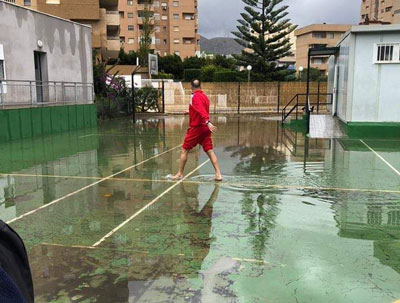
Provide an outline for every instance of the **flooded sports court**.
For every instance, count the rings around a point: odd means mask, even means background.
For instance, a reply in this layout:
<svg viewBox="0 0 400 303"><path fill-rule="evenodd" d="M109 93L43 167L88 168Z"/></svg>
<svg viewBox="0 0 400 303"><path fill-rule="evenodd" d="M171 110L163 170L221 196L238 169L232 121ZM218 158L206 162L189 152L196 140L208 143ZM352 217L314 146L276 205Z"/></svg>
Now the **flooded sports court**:
<svg viewBox="0 0 400 303"><path fill-rule="evenodd" d="M191 151L183 180L175 182L167 180L166 176L177 171L182 141L188 125L187 118L180 116L140 117L135 127L130 119L118 119L104 122L96 128L0 144L0 218L11 225L25 241L31 262L37 302L126 303L151 302L258 302L301 303L318 302L346 303L350 302L391 303L400 299L400 141L392 140L348 138L311 139L298 132L282 127L280 122L258 116L213 116L219 131L214 137L215 151L219 158L224 177L221 183L212 182L214 170L205 153L199 149Z"/></svg>

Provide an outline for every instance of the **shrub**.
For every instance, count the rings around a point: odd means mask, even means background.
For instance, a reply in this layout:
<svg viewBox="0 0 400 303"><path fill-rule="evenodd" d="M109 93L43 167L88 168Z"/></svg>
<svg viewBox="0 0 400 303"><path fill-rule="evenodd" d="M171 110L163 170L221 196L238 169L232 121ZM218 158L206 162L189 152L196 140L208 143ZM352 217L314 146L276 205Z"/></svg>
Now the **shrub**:
<svg viewBox="0 0 400 303"><path fill-rule="evenodd" d="M195 79L200 79L201 77L201 69L187 69L185 70L184 71L184 80L185 82L189 82Z"/></svg>
<svg viewBox="0 0 400 303"><path fill-rule="evenodd" d="M206 65L208 66L204 66L201 71L201 81L206 82L213 82L214 73L217 71L217 67L213 65Z"/></svg>
<svg viewBox="0 0 400 303"><path fill-rule="evenodd" d="M174 79L174 75L169 73L161 73L163 72L159 73L158 74L156 77L156 78L161 79Z"/></svg>
<svg viewBox="0 0 400 303"><path fill-rule="evenodd" d="M222 71L218 72L215 72L214 74L213 81L216 82L233 82L240 81L241 76L239 72L235 71Z"/></svg>

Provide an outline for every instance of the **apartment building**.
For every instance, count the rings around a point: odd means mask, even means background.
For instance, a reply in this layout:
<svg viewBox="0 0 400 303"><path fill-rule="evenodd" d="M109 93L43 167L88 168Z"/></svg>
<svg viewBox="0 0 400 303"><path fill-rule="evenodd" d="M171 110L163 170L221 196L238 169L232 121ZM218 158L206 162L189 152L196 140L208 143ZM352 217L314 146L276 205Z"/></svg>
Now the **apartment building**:
<svg viewBox="0 0 400 303"><path fill-rule="evenodd" d="M183 58L200 54L200 48L199 43L200 37L198 33L198 0L158 0L154 1L149 5L147 0L119 0L120 24L120 38L121 44L127 52L134 50L138 50L140 38L142 36L143 18L145 10L150 10L152 30L152 44L151 46L155 53L162 56L170 54L175 54Z"/></svg>
<svg viewBox="0 0 400 303"><path fill-rule="evenodd" d="M116 57L121 47L124 47L125 51L138 51L142 33L145 11L150 11L151 18L150 22L152 29L152 48L156 54L164 55L175 54L183 58L196 55L200 53L198 29L198 17L197 0L158 0L154 1L148 0L5 0L10 2L56 16L92 26L93 30L93 48L99 50L103 58Z"/></svg>
<svg viewBox="0 0 400 303"><path fill-rule="evenodd" d="M361 7L361 24L378 23L396 23L396 24L400 23L400 0L362 0Z"/></svg>
<svg viewBox="0 0 400 303"><path fill-rule="evenodd" d="M301 67L306 68L308 61L308 51L310 48L323 47L335 47L345 33L350 29L351 25L335 24L314 24L295 30L296 42L296 66L297 70ZM328 56L321 56L319 57L313 57L311 63L311 67L319 69L323 75L327 75L328 69Z"/></svg>
<svg viewBox="0 0 400 303"><path fill-rule="evenodd" d="M97 50L104 58L117 56L120 48L119 37L119 23L118 0L4 0L9 2L45 13L56 16L83 24L92 26L92 48Z"/></svg>

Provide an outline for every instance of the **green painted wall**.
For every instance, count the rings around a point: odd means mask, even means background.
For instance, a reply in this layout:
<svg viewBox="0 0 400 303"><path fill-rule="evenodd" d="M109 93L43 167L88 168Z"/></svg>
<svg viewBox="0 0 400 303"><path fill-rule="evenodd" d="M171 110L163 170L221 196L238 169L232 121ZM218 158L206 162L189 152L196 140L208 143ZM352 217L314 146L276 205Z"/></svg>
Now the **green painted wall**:
<svg viewBox="0 0 400 303"><path fill-rule="evenodd" d="M356 138L360 139L365 138L374 138L387 139L400 138L400 123L380 123L358 122L350 122L346 124L342 122L342 125L347 134L351 138Z"/></svg>
<svg viewBox="0 0 400 303"><path fill-rule="evenodd" d="M95 104L89 105L78 105L64 106L33 108L27 108L7 110L0 110L0 142L5 142L35 137L44 135L64 132L70 130L74 130L93 127L97 126L97 110Z"/></svg>

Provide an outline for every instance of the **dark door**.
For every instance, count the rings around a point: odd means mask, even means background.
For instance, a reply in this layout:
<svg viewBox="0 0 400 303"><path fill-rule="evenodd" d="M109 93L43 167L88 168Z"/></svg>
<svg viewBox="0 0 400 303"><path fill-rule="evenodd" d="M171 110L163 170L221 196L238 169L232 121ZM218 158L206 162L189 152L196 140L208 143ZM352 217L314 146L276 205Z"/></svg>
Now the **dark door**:
<svg viewBox="0 0 400 303"><path fill-rule="evenodd" d="M37 99L37 103L42 103L43 101L43 73L42 66L41 53L39 52L34 52L35 71L36 91Z"/></svg>

